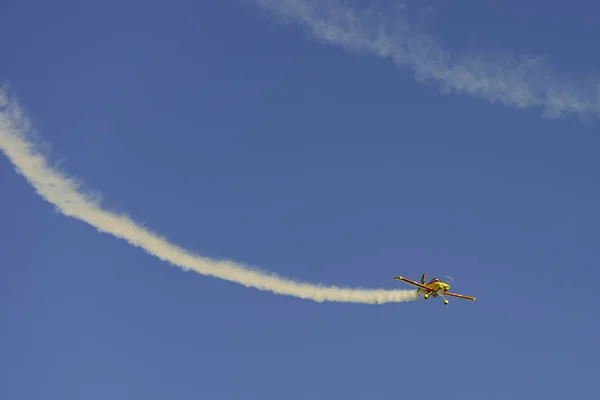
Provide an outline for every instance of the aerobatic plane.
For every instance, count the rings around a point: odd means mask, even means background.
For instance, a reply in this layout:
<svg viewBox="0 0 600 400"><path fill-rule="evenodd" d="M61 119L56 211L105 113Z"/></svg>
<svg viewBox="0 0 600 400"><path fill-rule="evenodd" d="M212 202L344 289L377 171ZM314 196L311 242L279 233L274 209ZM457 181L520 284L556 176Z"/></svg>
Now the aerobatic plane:
<svg viewBox="0 0 600 400"><path fill-rule="evenodd" d="M426 283L426 273L423 272L420 283L397 275L394 279L403 281L417 287L417 293L422 294L424 299L428 299L430 295L436 298L440 295L444 300L444 304L447 305L448 301L444 296L449 296L469 300L475 300L475 297L467 296L450 292L447 291L450 289L450 282L443 282L437 277ZM452 278L448 277L451 282Z"/></svg>

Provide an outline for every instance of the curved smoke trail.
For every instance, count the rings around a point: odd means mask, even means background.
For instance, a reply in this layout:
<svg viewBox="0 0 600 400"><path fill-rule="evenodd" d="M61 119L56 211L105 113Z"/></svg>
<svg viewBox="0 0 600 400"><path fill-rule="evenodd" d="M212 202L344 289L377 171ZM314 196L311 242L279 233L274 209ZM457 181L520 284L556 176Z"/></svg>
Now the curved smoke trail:
<svg viewBox="0 0 600 400"><path fill-rule="evenodd" d="M351 289L332 286L327 287L308 283L297 282L255 270L243 265L228 261L219 261L195 255L175 245L140 226L126 216L116 214L102 209L98 203L88 198L77 190L77 183L49 166L47 160L41 152L35 148L35 143L27 137L33 133L26 117L16 102L9 99L5 91L0 87L0 149L14 165L17 172L27 180L41 197L55 206L64 215L78 219L104 232L120 238L162 260L187 270L191 269L201 274L215 277L276 294L288 295L318 302L378 303L403 302L417 299L416 291L410 290Z"/></svg>
<svg viewBox="0 0 600 400"><path fill-rule="evenodd" d="M574 114L584 118L590 116L600 118L600 81L592 77L578 82L556 73L548 66L543 63L543 57L525 56L514 58L507 54L489 53L456 54L442 48L440 44L417 25L412 25L396 10L375 9L372 2L367 5L358 6L358 2L334 0L249 0L270 13L281 23L292 22L303 27L308 34L322 43L337 46L352 52L362 52L393 61L397 66L411 68L419 82L437 82L444 93L456 92L521 109L535 107L543 108L545 117L556 118Z"/></svg>

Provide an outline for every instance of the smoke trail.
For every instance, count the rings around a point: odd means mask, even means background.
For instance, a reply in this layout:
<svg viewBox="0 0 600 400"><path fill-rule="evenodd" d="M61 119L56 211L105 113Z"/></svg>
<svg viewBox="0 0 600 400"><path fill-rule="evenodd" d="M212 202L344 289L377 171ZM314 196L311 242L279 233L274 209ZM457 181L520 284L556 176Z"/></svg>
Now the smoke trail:
<svg viewBox="0 0 600 400"><path fill-rule="evenodd" d="M523 56L518 60L502 54L491 55L480 53L460 56L452 54L440 47L433 38L401 18L396 11L385 13L372 9L360 10L343 4L338 0L249 0L270 12L282 22L294 22L305 27L314 38L326 44L338 46L353 52L363 52L390 59L399 67L406 66L413 70L418 81L434 81L439 83L443 92L463 92L474 97L485 99L492 103L499 102L507 106L519 108L544 107L544 116L555 118L574 113L582 118L589 116L600 117L600 81L591 78L586 81L574 82L565 77L559 76L542 63L542 57Z"/></svg>
<svg viewBox="0 0 600 400"><path fill-rule="evenodd" d="M17 172L26 178L40 196L55 206L64 215L78 219L95 227L98 231L108 233L120 238L162 260L187 270L191 269L201 274L219 278L264 291L320 302L376 303L403 302L417 299L416 291L408 290L375 290L329 287L293 281L269 274L229 261L219 261L194 255L141 227L129 218L102 209L97 202L90 199L78 191L76 182L48 166L47 159L35 147L35 143L26 137L33 133L28 120L16 102L9 99L4 89L0 87L0 149L14 165Z"/></svg>

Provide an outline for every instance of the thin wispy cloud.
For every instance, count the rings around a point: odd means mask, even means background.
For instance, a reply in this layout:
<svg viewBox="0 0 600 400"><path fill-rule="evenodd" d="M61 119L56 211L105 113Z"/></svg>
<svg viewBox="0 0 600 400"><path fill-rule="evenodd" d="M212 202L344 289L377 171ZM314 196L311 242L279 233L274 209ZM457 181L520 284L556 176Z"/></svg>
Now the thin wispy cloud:
<svg viewBox="0 0 600 400"><path fill-rule="evenodd" d="M78 183L50 166L46 157L40 150L37 142L33 141L33 131L27 118L17 103L9 98L5 89L0 88L0 149L15 167L16 171L26 179L43 199L54 205L59 212L66 216L78 219L94 227L99 231L110 234L144 250L148 253L164 261L187 270L237 283L244 286L283 295L287 295L319 302L337 302L373 304L378 303L403 302L417 300L416 291L406 290L355 289L298 282L271 274L231 261L219 261L193 254L144 228L127 216L114 213L103 209L97 200L80 192Z"/></svg>
<svg viewBox="0 0 600 400"><path fill-rule="evenodd" d="M304 26L313 38L330 45L339 46L350 51L365 52L391 60L398 66L411 68L418 81L433 81L439 84L443 92L456 92L517 108L541 107L545 116L554 118L571 115L576 115L582 118L600 117L600 82L593 78L577 82L557 74L544 64L542 57L524 56L517 59L506 55L481 53L460 55L451 53L441 48L432 37L402 18L399 10L385 14L373 8L361 9L343 4L337 0L250 0L265 10L269 11L281 22L292 22Z"/></svg>

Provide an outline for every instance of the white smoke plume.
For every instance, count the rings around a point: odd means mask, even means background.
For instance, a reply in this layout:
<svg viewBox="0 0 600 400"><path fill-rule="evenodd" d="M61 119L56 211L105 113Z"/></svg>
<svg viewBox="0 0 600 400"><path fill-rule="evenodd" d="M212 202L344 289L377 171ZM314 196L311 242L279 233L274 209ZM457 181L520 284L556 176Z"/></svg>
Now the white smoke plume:
<svg viewBox="0 0 600 400"><path fill-rule="evenodd" d="M418 81L436 81L445 93L456 92L518 108L543 107L545 117L555 118L574 114L585 120L587 116L600 117L600 81L591 78L580 83L558 75L544 65L541 57L525 56L515 59L507 55L497 54L491 55L482 53L461 55L455 55L441 48L432 37L421 31L401 17L397 9L387 13L370 8L361 10L344 4L339 0L249 0L270 12L281 22L293 22L304 26L310 35L325 44L339 46L349 51L370 53L382 58L391 59L398 67L408 67L413 70Z"/></svg>
<svg viewBox="0 0 600 400"><path fill-rule="evenodd" d="M18 173L24 176L42 198L55 206L60 213L75 218L95 227L98 231L108 233L146 251L150 254L173 265L202 274L219 278L264 291L320 302L338 302L376 304L417 300L416 291L409 290L354 289L318 285L294 281L269 274L229 261L219 261L195 255L175 245L140 226L126 216L116 214L102 209L97 201L91 199L78 191L78 183L49 166L46 157L40 152L32 138L33 131L27 118L17 103L8 97L5 89L0 88L0 149L12 163Z"/></svg>

